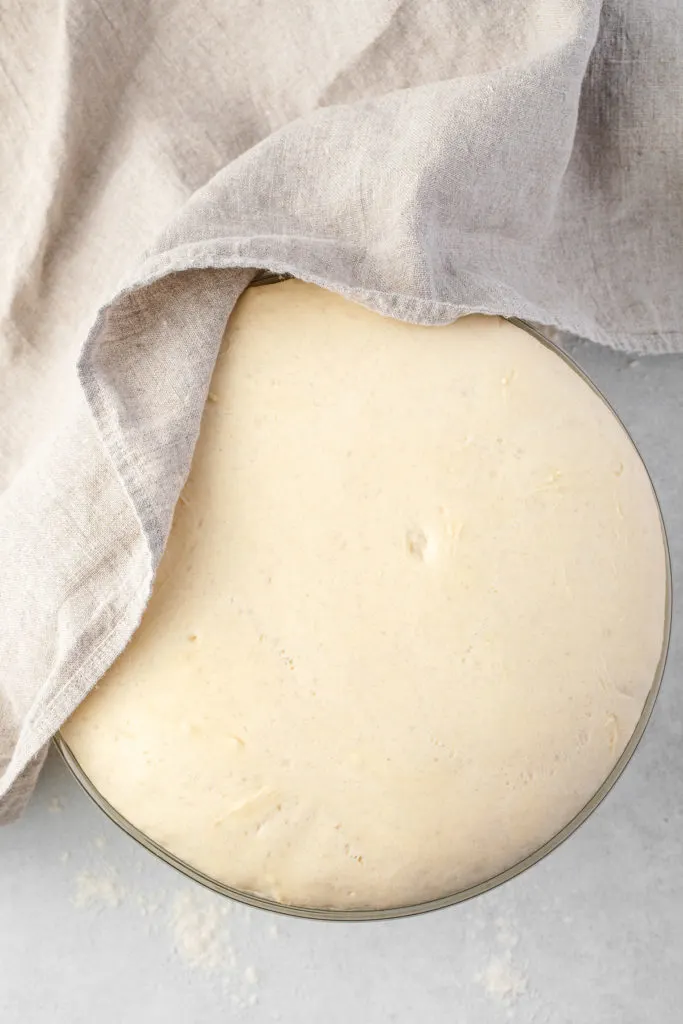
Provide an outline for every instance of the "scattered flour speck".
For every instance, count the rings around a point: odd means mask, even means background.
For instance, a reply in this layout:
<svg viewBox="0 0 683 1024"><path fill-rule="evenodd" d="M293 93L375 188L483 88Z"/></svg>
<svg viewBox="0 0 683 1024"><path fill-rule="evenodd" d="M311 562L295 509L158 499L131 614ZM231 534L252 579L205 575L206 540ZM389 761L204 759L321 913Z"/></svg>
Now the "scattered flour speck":
<svg viewBox="0 0 683 1024"><path fill-rule="evenodd" d="M82 872L76 876L76 893L72 903L79 909L93 908L98 909L119 907L126 893L114 869L108 867L99 872L87 871Z"/></svg>
<svg viewBox="0 0 683 1024"><path fill-rule="evenodd" d="M60 854L60 858L59 858L61 863L66 863L69 859L70 855L69 851L64 851Z"/></svg>
<svg viewBox="0 0 683 1024"><path fill-rule="evenodd" d="M53 797L50 801L48 807L49 813L61 813L64 809L64 804L60 797Z"/></svg>
<svg viewBox="0 0 683 1024"><path fill-rule="evenodd" d="M490 960L485 969L476 976L476 980L483 985L487 994L494 999L507 1006L514 1004L519 998L528 992L528 981L526 976L512 961L512 953L508 950L502 955L494 957Z"/></svg>
<svg viewBox="0 0 683 1024"><path fill-rule="evenodd" d="M157 923L167 922L174 952L187 968L212 975L222 982L235 1010L243 1011L258 1004L258 972L256 966L240 964L236 951L231 943L228 916L235 913L233 906L200 889L184 889L169 893L163 890L152 892L126 890L113 866L103 863L97 869L83 871L75 876L74 905L80 909L99 910L118 907L126 898L128 906L135 908L141 917L147 918L147 929L156 930ZM247 925L251 916L250 912L240 914L242 926ZM106 844L97 837L92 843L99 849ZM277 926L269 925L269 935L277 936ZM59 858L64 863L70 856L66 850ZM155 923L149 916L160 913Z"/></svg>
<svg viewBox="0 0 683 1024"><path fill-rule="evenodd" d="M225 993L235 1011L244 1011L258 1003L258 983L259 973L255 965L243 965L232 943L226 915L234 913L234 909L211 893L198 889L182 889L163 902L167 909L171 940L176 954L189 969L199 971L221 983Z"/></svg>
<svg viewBox="0 0 683 1024"><path fill-rule="evenodd" d="M106 842L104 837L98 834L93 841L94 846L99 850L103 850L106 845Z"/></svg>
<svg viewBox="0 0 683 1024"><path fill-rule="evenodd" d="M176 951L188 966L200 969L208 973L216 972L229 958L229 952L225 949L224 934L221 928L221 914L213 901L190 891L181 891L174 896L170 910L170 922L173 941Z"/></svg>

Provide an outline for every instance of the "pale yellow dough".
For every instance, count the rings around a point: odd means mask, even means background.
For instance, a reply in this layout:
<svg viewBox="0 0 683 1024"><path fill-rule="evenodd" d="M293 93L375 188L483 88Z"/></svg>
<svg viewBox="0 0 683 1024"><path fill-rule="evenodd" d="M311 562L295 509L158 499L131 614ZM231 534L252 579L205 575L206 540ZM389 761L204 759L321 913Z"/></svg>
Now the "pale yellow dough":
<svg viewBox="0 0 683 1024"><path fill-rule="evenodd" d="M311 285L291 282L247 290L231 318L213 378L198 445L148 611L129 648L64 728L64 736L95 786L131 822L171 852L217 880L283 902L307 907L382 908L412 904L460 890L510 867L549 839L582 808L607 776L635 728L661 656L665 617L665 554L658 512L646 471L617 419L565 360L516 326L497 318L469 316L448 327L424 328L391 321Z"/></svg>

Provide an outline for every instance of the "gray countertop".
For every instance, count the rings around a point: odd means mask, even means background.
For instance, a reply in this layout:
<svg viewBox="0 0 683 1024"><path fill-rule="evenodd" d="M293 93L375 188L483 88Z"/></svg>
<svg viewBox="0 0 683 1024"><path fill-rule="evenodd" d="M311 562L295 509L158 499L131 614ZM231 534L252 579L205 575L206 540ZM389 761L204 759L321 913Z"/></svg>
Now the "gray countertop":
<svg viewBox="0 0 683 1024"><path fill-rule="evenodd" d="M236 1021L331 1024L386 1022L444 1024L493 1024L512 1020L525 1024L673 1024L681 1019L683 1000L683 635L680 609L675 608L669 663L651 724L622 779L593 816L563 846L520 877L468 903L415 918L381 923L346 924L303 921L241 907L201 889L144 851L108 821L80 790L56 756L51 755L30 807L18 823L0 831L0 1021L4 1024L129 1024L161 1022L215 1024ZM581 342L569 349L611 401L633 435L655 481L669 534L676 592L683 592L683 355L634 360Z"/></svg>

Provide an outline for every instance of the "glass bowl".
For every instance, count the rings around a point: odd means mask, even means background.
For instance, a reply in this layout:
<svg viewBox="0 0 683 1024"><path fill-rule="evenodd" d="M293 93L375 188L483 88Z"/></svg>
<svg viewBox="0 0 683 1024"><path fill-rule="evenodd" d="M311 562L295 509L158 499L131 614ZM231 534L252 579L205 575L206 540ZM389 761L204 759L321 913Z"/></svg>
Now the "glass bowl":
<svg viewBox="0 0 683 1024"><path fill-rule="evenodd" d="M188 877L219 894L251 906L291 916L321 920L352 921L384 920L414 915L456 904L488 891L521 873L542 859L573 833L597 807L612 788L631 758L649 721L661 684L668 649L671 625L672 587L670 557L665 528L656 494L652 489L661 524L666 566L665 622L661 653L652 684L637 724L624 750L612 770L586 805L559 831L534 852L510 867L494 876L466 889L418 904L378 909L352 909L346 910L304 907L284 904L227 885L197 870L155 842L119 813L99 792L84 771L63 737L58 733L54 740L57 749L78 783L95 803L114 823L146 849ZM588 385L610 410L639 454L633 441L614 410L594 384L574 361L561 349L530 324L517 318L506 318L513 324L529 333L563 359ZM289 276L264 272L254 279L251 285L266 285L284 280Z"/></svg>

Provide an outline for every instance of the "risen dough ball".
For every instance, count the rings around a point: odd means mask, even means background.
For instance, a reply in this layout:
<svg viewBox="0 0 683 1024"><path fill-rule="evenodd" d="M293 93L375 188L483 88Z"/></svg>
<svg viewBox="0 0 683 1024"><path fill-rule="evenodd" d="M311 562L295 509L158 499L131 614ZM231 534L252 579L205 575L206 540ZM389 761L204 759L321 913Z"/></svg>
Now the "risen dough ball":
<svg viewBox="0 0 683 1024"><path fill-rule="evenodd" d="M510 867L549 839L585 805L612 769L639 720L662 650L665 614L665 555L658 511L644 467L618 421L580 376L554 352L505 320L472 315L442 329L409 326L380 316L313 286L292 282L247 290L231 319L214 375L196 452L147 614L128 648L63 730L65 738L95 786L126 818L168 850L217 880L286 903L309 907L380 908L409 905L460 890Z"/></svg>

